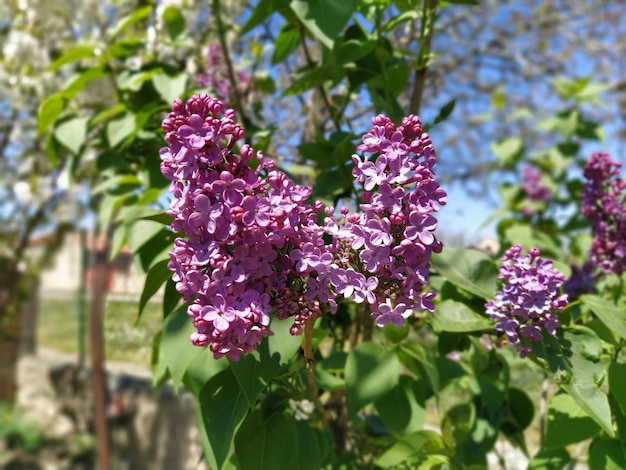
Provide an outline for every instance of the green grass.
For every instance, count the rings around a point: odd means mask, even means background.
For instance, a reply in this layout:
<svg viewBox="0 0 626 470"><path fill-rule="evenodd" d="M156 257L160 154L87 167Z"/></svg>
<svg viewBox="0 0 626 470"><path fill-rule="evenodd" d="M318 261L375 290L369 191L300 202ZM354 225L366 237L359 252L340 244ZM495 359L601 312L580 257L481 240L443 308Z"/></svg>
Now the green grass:
<svg viewBox="0 0 626 470"><path fill-rule="evenodd" d="M137 323L138 302L116 301L109 301L106 306L104 317L104 330L105 352L106 360L131 362L149 366L152 348L152 341L155 335L160 329L162 322L162 312L161 305L157 303L149 303L145 308L139 321ZM79 348L78 344L78 303L76 299L60 300L40 299L37 334L38 344L45 347L49 347L70 353L77 353ZM89 352L89 341L87 336L85 343Z"/></svg>

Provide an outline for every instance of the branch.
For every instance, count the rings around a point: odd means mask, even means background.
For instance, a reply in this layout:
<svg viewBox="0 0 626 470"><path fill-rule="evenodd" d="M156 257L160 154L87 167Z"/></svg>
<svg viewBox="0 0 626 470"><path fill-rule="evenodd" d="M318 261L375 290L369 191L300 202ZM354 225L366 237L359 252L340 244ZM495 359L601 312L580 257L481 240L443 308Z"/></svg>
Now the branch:
<svg viewBox="0 0 626 470"><path fill-rule="evenodd" d="M319 389L315 380L314 373L314 363L312 343L313 329L317 317L312 316L306 320L305 325L303 348L305 362L306 366L308 383L313 395L312 399L316 408L322 417L322 426L323 428L330 417L327 410L324 408L319 399Z"/></svg>
<svg viewBox="0 0 626 470"><path fill-rule="evenodd" d="M417 66L414 77L414 83L409 106L409 113L418 115L420 110L421 102L424 90L427 70L430 64L430 50L436 11L438 0L423 0L423 4L422 19L420 35L420 48Z"/></svg>
<svg viewBox="0 0 626 470"><path fill-rule="evenodd" d="M245 112L242 105L239 93L237 90L237 83L232 62L229 54L225 35L225 31L221 16L221 9L220 0L213 0L213 12L215 16L219 39L223 55L227 68L229 80L232 86L233 94L234 107L237 113L240 117L245 126L248 122Z"/></svg>
<svg viewBox="0 0 626 470"><path fill-rule="evenodd" d="M341 125L334 113L333 109L325 89L322 84L318 88L326 108L333 123L338 131L341 130ZM315 64L311 56L306 43L306 39L304 33L304 27L300 24L299 30L301 41L302 46L306 60L307 64L310 68L314 68Z"/></svg>
<svg viewBox="0 0 626 470"><path fill-rule="evenodd" d="M16 124L17 120L17 111L14 107L11 111L11 115L6 122L8 121L8 123L0 141L0 156L5 157L5 151L10 141L10 138Z"/></svg>

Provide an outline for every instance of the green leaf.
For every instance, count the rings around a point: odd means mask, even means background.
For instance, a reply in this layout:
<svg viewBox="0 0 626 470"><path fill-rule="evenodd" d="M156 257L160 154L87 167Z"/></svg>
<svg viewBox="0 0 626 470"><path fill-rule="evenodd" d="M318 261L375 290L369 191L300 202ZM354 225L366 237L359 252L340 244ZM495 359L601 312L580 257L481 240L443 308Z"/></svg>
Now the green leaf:
<svg viewBox="0 0 626 470"><path fill-rule="evenodd" d="M69 100L73 99L78 93L82 92L89 83L95 80L106 76L107 74L103 66L96 66L86 70L78 75L71 78L64 89L64 96Z"/></svg>
<svg viewBox="0 0 626 470"><path fill-rule="evenodd" d="M110 148L111 147L115 147L134 133L136 129L136 118L134 114L130 112L126 112L123 116L110 121L107 125L106 129L106 133Z"/></svg>
<svg viewBox="0 0 626 470"><path fill-rule="evenodd" d="M100 203L100 209L98 212L98 227L103 230L107 227L115 213L126 201L129 195L125 194L120 196L112 194L105 194Z"/></svg>
<svg viewBox="0 0 626 470"><path fill-rule="evenodd" d="M147 275L139 303L138 320L150 298L152 298L163 284L172 277L172 272L167 268L168 260L163 260L152 266Z"/></svg>
<svg viewBox="0 0 626 470"><path fill-rule="evenodd" d="M283 0L260 0L256 5L250 16L241 29L240 33L242 36L260 24L277 11L279 5L285 1Z"/></svg>
<svg viewBox="0 0 626 470"><path fill-rule="evenodd" d="M292 468L300 470L319 470L322 466L322 462L328 452L328 445L326 441L326 437L321 430L313 429L302 421L295 421L296 435L298 442L298 447L297 464Z"/></svg>
<svg viewBox="0 0 626 470"><path fill-rule="evenodd" d="M113 261L118 254L119 254L126 244L126 229L123 225L119 224L114 228L111 244L111 250L109 260Z"/></svg>
<svg viewBox="0 0 626 470"><path fill-rule="evenodd" d="M185 74L179 74L172 76L162 73L157 73L152 76L152 81L157 91L166 103L172 103L177 98L181 98L184 94L187 86L188 76Z"/></svg>
<svg viewBox="0 0 626 470"><path fill-rule="evenodd" d="M407 10L396 16L392 18L383 24L383 31L388 32L392 30L401 24L405 22L414 21L420 17L420 13L415 10Z"/></svg>
<svg viewBox="0 0 626 470"><path fill-rule="evenodd" d="M614 470L623 470L626 466L626 447L623 442L616 439L610 439L603 437L593 440L589 448L589 461L588 459L589 468L593 469Z"/></svg>
<svg viewBox="0 0 626 470"><path fill-rule="evenodd" d="M291 335L290 330L291 326L290 322L280 320L273 318L270 324L270 328L274 334L267 339L268 345L268 351L269 357L273 362L276 358L280 367L285 366L290 364L299 350L303 340L302 336L298 335Z"/></svg>
<svg viewBox="0 0 626 470"><path fill-rule="evenodd" d="M266 70L255 71L253 78L255 85L255 87L258 91L269 95L274 93L276 90L276 84L272 76ZM265 131L267 135L265 137L269 142L270 132ZM258 143L255 146L257 149Z"/></svg>
<svg viewBox="0 0 626 470"><path fill-rule="evenodd" d="M420 386L419 382L406 375L402 375L399 379L399 383L386 395L375 402L375 407L380 417L386 426L393 432L404 434L409 434L418 431L423 427L425 415L425 403L424 394Z"/></svg>
<svg viewBox="0 0 626 470"><path fill-rule="evenodd" d="M503 87L498 87L492 94L491 99L491 103L493 108L497 110L503 110L506 105L507 99Z"/></svg>
<svg viewBox="0 0 626 470"><path fill-rule="evenodd" d="M230 369L226 369L210 379L202 389L198 397L202 418L202 428L206 433L208 442L210 446L210 455L214 456L217 470L222 469L229 454L235 432L244 418L248 410L248 406L244 394Z"/></svg>
<svg viewBox="0 0 626 470"><path fill-rule="evenodd" d="M611 88L610 85L603 84L597 83L589 82L578 92L577 97L578 102L594 102L598 100L599 95Z"/></svg>
<svg viewBox="0 0 626 470"><path fill-rule="evenodd" d="M447 456L450 452L442 438L438 433L428 430L423 430L409 435L400 437L394 445L375 461L376 465L383 468L390 468L398 466L402 464L409 468L418 468L415 464L420 460L434 454L440 456L444 464L450 461Z"/></svg>
<svg viewBox="0 0 626 470"><path fill-rule="evenodd" d="M560 96L565 99L574 99L578 91L584 86L582 82L561 77L557 77L551 82ZM588 81L588 77L584 80Z"/></svg>
<svg viewBox="0 0 626 470"><path fill-rule="evenodd" d="M580 442L596 435L600 432L601 428L581 407L573 397L564 393L555 396L550 400L548 412L546 437L544 445L545 450L562 448L570 444Z"/></svg>
<svg viewBox="0 0 626 470"><path fill-rule="evenodd" d="M110 31L110 38L113 39L119 34L131 25L145 19L152 13L153 7L151 6L147 6L136 10L119 21L114 29Z"/></svg>
<svg viewBox="0 0 626 470"><path fill-rule="evenodd" d="M195 331L191 318L187 314L187 306L183 305L164 319L159 356L158 371L169 370L172 380L174 388L178 388L187 369L191 363L202 351L202 349L193 345L189 339L190 335ZM162 374L154 373L157 377Z"/></svg>
<svg viewBox="0 0 626 470"><path fill-rule="evenodd" d="M491 149L501 166L512 168L520 159L523 155L524 151L524 144L523 140L517 137L511 137L491 144Z"/></svg>
<svg viewBox="0 0 626 470"><path fill-rule="evenodd" d="M497 287L497 282L498 268L488 255L482 252L475 250L450 248L446 248L439 254L433 256L432 261L433 267L445 278L455 285L472 294L484 299L492 299Z"/></svg>
<svg viewBox="0 0 626 470"><path fill-rule="evenodd" d="M141 186L141 182L137 176L133 174L125 174L112 177L105 180L97 185L92 189L91 194L94 195L101 193L108 190L111 190L125 186L132 188L129 192L138 187Z"/></svg>
<svg viewBox="0 0 626 470"><path fill-rule="evenodd" d="M374 50L377 44L376 41L368 38L361 38L359 39L351 39L341 42L336 43L333 53L337 64L342 65L355 62L366 56Z"/></svg>
<svg viewBox="0 0 626 470"><path fill-rule="evenodd" d="M550 470L566 468L568 464L572 461L571 457L566 449L555 449L547 451L543 449L535 455L529 463L528 470Z"/></svg>
<svg viewBox="0 0 626 470"><path fill-rule="evenodd" d="M288 96L301 94L303 92L312 88L319 86L332 79L335 73L336 65L331 63L327 63L307 70L297 79L283 92L283 96Z"/></svg>
<svg viewBox="0 0 626 470"><path fill-rule="evenodd" d="M401 326L397 326L390 322L389 321L382 329L384 335L387 340L392 343L400 343L404 341L408 336L410 332L411 327L407 324Z"/></svg>
<svg viewBox="0 0 626 470"><path fill-rule="evenodd" d="M512 224L504 230L504 237L512 244L520 244L526 251L532 247L540 248L542 255L555 258L559 256L559 248L555 240L546 234L527 224L517 222Z"/></svg>
<svg viewBox="0 0 626 470"><path fill-rule="evenodd" d="M275 415L265 422L261 421L260 412L255 410L244 420L235 437L235 453L239 468L243 470L269 470L297 468L295 465L298 458L298 438L296 434L297 429L293 421L280 414Z"/></svg>
<svg viewBox="0 0 626 470"><path fill-rule="evenodd" d="M162 17L169 36L171 40L174 40L184 32L186 25L185 19L179 8L173 5L169 5L163 10Z"/></svg>
<svg viewBox="0 0 626 470"><path fill-rule="evenodd" d="M171 279L166 282L165 291L163 298L163 316L164 318L171 314L174 311L178 304L182 299L182 295L176 289L176 283Z"/></svg>
<svg viewBox="0 0 626 470"><path fill-rule="evenodd" d="M288 366L299 348L302 340L301 336L292 336L289 332L289 322L281 321L273 317L270 327L274 335L263 339L255 351L242 356L239 361L231 363L231 368L245 395L250 407L254 406L259 395L273 378L282 370Z"/></svg>
<svg viewBox="0 0 626 470"><path fill-rule="evenodd" d="M186 369L183 379L183 382L186 389L198 398L202 389L209 380L222 371L228 369L229 363L226 357L215 359L209 348L203 348Z"/></svg>
<svg viewBox="0 0 626 470"><path fill-rule="evenodd" d="M440 384L440 380L438 368L433 355L431 351L425 348L423 345L413 341L403 343L396 352L403 365L417 376L426 379L433 393L439 390Z"/></svg>
<svg viewBox="0 0 626 470"><path fill-rule="evenodd" d="M317 39L331 50L335 41L355 10L357 4L357 0L344 0L340 1L330 0L292 0L290 6L296 15L305 26L313 35Z"/></svg>
<svg viewBox="0 0 626 470"><path fill-rule="evenodd" d="M533 348L539 361L551 375L553 379L564 390L575 399L579 406L610 436L614 436L610 409L607 396L601 389L599 385L604 381L608 364L608 356L603 355L602 345L596 334L588 328L580 326L575 326L566 330L562 329L557 331L556 337L545 336L543 341L534 343Z"/></svg>
<svg viewBox="0 0 626 470"><path fill-rule="evenodd" d="M618 363L612 363L609 368L609 382L610 392L620 407L623 413L626 414L626 364Z"/></svg>
<svg viewBox="0 0 626 470"><path fill-rule="evenodd" d="M107 51L108 58L111 60L123 60L140 54L146 47L146 42L144 38L138 37L133 37L131 38L125 38L116 41L110 45Z"/></svg>
<svg viewBox="0 0 626 470"><path fill-rule="evenodd" d="M456 99L452 99L447 103L440 109L439 113L433 122L433 126L445 120L450 116L454 109L456 101Z"/></svg>
<svg viewBox="0 0 626 470"><path fill-rule="evenodd" d="M350 195L353 182L349 177L349 173L345 172L343 168L337 168L321 172L316 179L313 189L312 198L321 200L327 205L334 206L336 199Z"/></svg>
<svg viewBox="0 0 626 470"><path fill-rule="evenodd" d="M94 57L94 52L97 46L91 45L84 45L83 44L72 47L66 51L57 59L53 63L48 66L47 70L51 72L55 72L64 65L73 62L83 59L88 58Z"/></svg>
<svg viewBox="0 0 626 470"><path fill-rule="evenodd" d="M506 423L502 427L503 432L508 435L513 431L523 431L531 424L535 413L534 404L531 399L525 391L511 386L508 390L509 407L510 413Z"/></svg>
<svg viewBox="0 0 626 470"><path fill-rule="evenodd" d="M250 408L254 407L260 394L267 385L267 381L262 377L262 362L257 351L252 352L241 356L239 360L231 363L231 370L237 381L245 397Z"/></svg>
<svg viewBox="0 0 626 470"><path fill-rule="evenodd" d="M576 135L582 138L597 141L601 141L605 140L605 134L604 130L601 125L591 121L581 120L578 124L576 131Z"/></svg>
<svg viewBox="0 0 626 470"><path fill-rule="evenodd" d="M374 343L368 342L359 345L350 352L346 361L345 374L349 418L355 416L358 411L366 405L383 397L393 389L398 382L400 364L395 354L391 351L386 351Z"/></svg>
<svg viewBox="0 0 626 470"><path fill-rule="evenodd" d="M162 224L153 221L143 220L138 220L127 225L127 235L128 243L134 254L155 236L161 232L167 231ZM158 253L154 253L156 256Z"/></svg>
<svg viewBox="0 0 626 470"><path fill-rule="evenodd" d="M142 217L143 220L148 220L157 222L164 225L170 225L173 219L173 217L165 212L160 212L155 214Z"/></svg>
<svg viewBox="0 0 626 470"><path fill-rule="evenodd" d="M117 86L120 90L138 92L146 81L150 81L155 74L160 72L158 69L149 69L151 70L137 72L129 70L122 70L116 77L116 82Z"/></svg>
<svg viewBox="0 0 626 470"><path fill-rule="evenodd" d="M39 132L41 133L45 132L48 127L56 121L63 111L65 107L66 101L63 94L57 93L43 100L39 106L38 111L38 124Z"/></svg>
<svg viewBox="0 0 626 470"><path fill-rule="evenodd" d="M611 330L622 338L626 340L626 309L616 307L614 304L598 296L584 295L581 298L582 302Z"/></svg>
<svg viewBox="0 0 626 470"><path fill-rule="evenodd" d="M450 299L438 303L432 316L433 325L436 330L454 332L467 332L487 330L492 329L494 325L492 321L487 318L476 313L463 303Z"/></svg>
<svg viewBox="0 0 626 470"><path fill-rule="evenodd" d="M442 434L445 441L452 446L456 444L466 442L473 427L476 419L476 409L473 403L469 402L455 405L448 410L443 418L442 429Z"/></svg>
<svg viewBox="0 0 626 470"><path fill-rule="evenodd" d="M538 128L553 131L558 131L563 137L568 138L575 132L579 124L580 118L579 110L570 109L557 113L557 115L546 119L538 123Z"/></svg>
<svg viewBox="0 0 626 470"><path fill-rule="evenodd" d="M80 149L84 143L87 133L87 124L89 120L89 117L74 117L56 126L54 133L56 139L64 146L75 154L79 153Z"/></svg>
<svg viewBox="0 0 626 470"><path fill-rule="evenodd" d="M614 436L614 433L611 422L611 413L606 394L600 390L596 384L582 383L575 381L571 384L563 385L563 389L567 391L581 406L602 428L609 436Z"/></svg>
<svg viewBox="0 0 626 470"><path fill-rule="evenodd" d="M274 46L274 50L271 61L273 65L282 61L295 51L300 43L300 33L296 24L290 23L286 23L281 29L276 38Z"/></svg>

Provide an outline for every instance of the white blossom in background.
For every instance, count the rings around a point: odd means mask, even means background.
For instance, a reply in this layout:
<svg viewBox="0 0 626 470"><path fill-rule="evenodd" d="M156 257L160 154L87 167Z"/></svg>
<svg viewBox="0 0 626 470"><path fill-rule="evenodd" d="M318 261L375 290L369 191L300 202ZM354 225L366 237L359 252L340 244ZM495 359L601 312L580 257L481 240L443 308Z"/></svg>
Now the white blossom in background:
<svg viewBox="0 0 626 470"><path fill-rule="evenodd" d="M33 199L33 193L32 195L30 184L24 181L19 181L13 185L13 192L18 203L22 205L27 205L31 203Z"/></svg>

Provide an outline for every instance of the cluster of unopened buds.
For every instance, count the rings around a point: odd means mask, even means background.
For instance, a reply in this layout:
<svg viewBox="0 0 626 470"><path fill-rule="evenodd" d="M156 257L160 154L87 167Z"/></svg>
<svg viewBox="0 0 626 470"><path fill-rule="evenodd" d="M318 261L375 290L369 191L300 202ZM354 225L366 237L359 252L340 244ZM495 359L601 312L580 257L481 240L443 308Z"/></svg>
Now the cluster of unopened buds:
<svg viewBox="0 0 626 470"><path fill-rule="evenodd" d="M539 248L532 248L524 256L521 245L514 245L503 254L499 277L502 281L502 291L495 292L495 299L488 301L486 305L487 314L496 322L495 329L504 333L509 343L517 346L520 356L524 357L532 353L531 342L542 340L544 331L553 336L560 325L558 315L567 304L567 295L560 292L566 277L552 266L553 261L541 259Z"/></svg>
<svg viewBox="0 0 626 470"><path fill-rule="evenodd" d="M363 186L358 212L324 206L321 202L306 202L313 191L310 187L297 185L271 161L248 145L236 146L244 135L244 129L235 122L235 114L215 98L200 93L184 103L177 99L163 125L168 146L161 150L161 171L171 182L170 189L174 196L168 213L173 217L172 231L185 235L176 239L169 264L178 290L189 304L188 310L196 329L191 339L195 345L209 346L215 357L227 356L233 360L254 349L262 338L271 334L270 314L281 320L292 319L291 334L301 334L304 324L326 313L334 313L341 298L367 304L377 325L402 325L414 310L433 311L433 292L426 290L432 252L440 252L442 246L433 233L437 224L434 214L446 200L446 194L434 179L436 156L429 136L423 132L419 118L413 115L404 118L399 126L383 115L375 116L372 128L357 148L362 155L353 155L355 181Z"/></svg>

